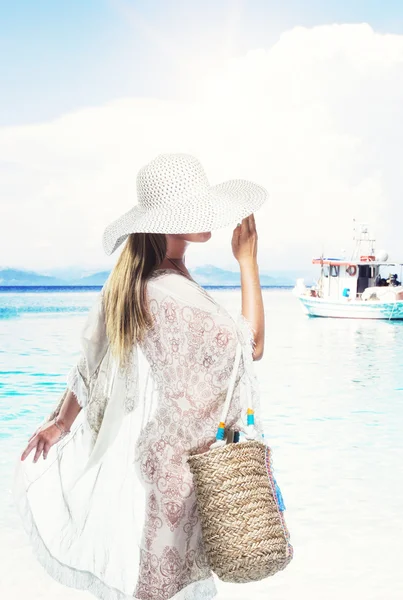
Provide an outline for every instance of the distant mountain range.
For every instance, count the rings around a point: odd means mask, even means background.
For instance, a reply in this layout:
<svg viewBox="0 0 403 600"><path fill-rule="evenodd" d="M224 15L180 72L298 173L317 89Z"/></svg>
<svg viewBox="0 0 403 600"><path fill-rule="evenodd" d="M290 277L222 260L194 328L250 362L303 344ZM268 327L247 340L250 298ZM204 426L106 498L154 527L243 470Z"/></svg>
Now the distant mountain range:
<svg viewBox="0 0 403 600"><path fill-rule="evenodd" d="M50 275L46 275L31 271L7 268L0 270L0 286L102 286L110 272L99 272L86 276L69 278L67 277L63 278Z"/></svg>
<svg viewBox="0 0 403 600"><path fill-rule="evenodd" d="M2 268L0 272L0 286L101 286L105 283L110 271L103 271L92 273L74 268L52 271L47 274L31 271L8 268ZM188 270L192 276L201 286L240 286L240 273L223 269L210 265L205 265ZM293 286L297 277L307 278L309 283L312 279L310 272L292 271L279 271L268 273L260 270L260 281L262 286L274 287L279 286Z"/></svg>

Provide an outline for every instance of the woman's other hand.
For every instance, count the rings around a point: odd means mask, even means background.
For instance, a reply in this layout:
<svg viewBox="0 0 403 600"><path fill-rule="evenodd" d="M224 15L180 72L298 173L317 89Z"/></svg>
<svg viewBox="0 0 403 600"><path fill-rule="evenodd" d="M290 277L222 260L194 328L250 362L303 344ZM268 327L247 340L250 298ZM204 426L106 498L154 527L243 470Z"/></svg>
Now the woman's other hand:
<svg viewBox="0 0 403 600"><path fill-rule="evenodd" d="M37 462L43 452L43 458L46 459L50 448L54 445L64 436L61 430L55 425L54 420L41 426L31 437L28 441L28 444L21 456L22 462L35 448L35 453L33 462Z"/></svg>
<svg viewBox="0 0 403 600"><path fill-rule="evenodd" d="M232 247L233 255L240 264L257 261L257 245L258 237L255 222L254 215L252 214L243 219L241 224L234 229L232 239Z"/></svg>

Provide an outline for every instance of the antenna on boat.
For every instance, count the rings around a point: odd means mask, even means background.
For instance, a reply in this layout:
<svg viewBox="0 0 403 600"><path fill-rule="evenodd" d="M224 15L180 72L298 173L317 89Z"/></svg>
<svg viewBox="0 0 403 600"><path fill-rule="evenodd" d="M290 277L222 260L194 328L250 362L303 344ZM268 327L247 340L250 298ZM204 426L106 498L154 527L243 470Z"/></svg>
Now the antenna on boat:
<svg viewBox="0 0 403 600"><path fill-rule="evenodd" d="M353 218L353 241L356 242L356 220L357 219ZM355 259L354 258L355 251L356 247L356 243L355 242L354 249L354 250L351 256L351 260Z"/></svg>

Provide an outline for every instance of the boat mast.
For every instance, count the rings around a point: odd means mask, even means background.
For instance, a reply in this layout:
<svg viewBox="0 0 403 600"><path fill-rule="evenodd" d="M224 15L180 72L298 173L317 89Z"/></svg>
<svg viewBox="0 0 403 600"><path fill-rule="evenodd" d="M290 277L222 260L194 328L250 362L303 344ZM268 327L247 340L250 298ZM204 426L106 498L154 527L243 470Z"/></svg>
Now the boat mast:
<svg viewBox="0 0 403 600"><path fill-rule="evenodd" d="M322 243L322 250L320 259L321 259L320 265L321 271L320 269L319 288L319 295L322 299L323 295L324 275L324 265L323 261L324 257L324 248Z"/></svg>
<svg viewBox="0 0 403 600"><path fill-rule="evenodd" d="M357 220L353 219L353 241L355 241L355 245L351 260L352 262L356 261L360 261L360 257L364 254L362 250L362 245L366 243L367 249L366 255L374 256L375 252L375 238L373 238L369 232L368 225L367 223L358 223L358 232L357 234L356 221Z"/></svg>

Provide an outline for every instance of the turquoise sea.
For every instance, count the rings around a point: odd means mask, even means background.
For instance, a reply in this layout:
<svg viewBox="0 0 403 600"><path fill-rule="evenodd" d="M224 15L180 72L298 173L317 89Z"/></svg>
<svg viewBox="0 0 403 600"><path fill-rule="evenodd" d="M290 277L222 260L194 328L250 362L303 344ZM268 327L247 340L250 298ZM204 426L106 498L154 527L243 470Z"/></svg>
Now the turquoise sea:
<svg viewBox="0 0 403 600"><path fill-rule="evenodd" d="M389 322L310 318L304 315L290 289L265 289L266 339L264 357L254 364L260 383L262 409L268 438L273 450L275 472L287 507L285 514L295 552L294 560L284 572L261 582L234 585L217 582L220 600L243 599L250 595L261 600L307 599L312 600L401 600L403 593L402 545L403 523L403 322ZM10 600L67 600L92 598L91 594L60 586L47 575L33 557L11 499L11 481L13 468L28 438L64 390L68 371L78 356L80 329L98 290L92 289L38 289L27 291L3 289L0 294L0 597ZM241 289L209 288L209 292L235 316L241 308Z"/></svg>

